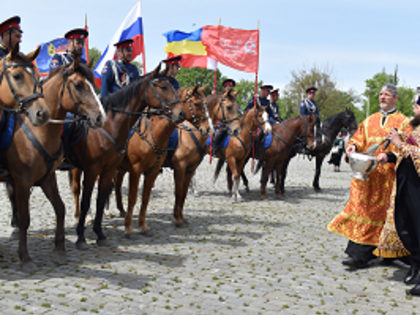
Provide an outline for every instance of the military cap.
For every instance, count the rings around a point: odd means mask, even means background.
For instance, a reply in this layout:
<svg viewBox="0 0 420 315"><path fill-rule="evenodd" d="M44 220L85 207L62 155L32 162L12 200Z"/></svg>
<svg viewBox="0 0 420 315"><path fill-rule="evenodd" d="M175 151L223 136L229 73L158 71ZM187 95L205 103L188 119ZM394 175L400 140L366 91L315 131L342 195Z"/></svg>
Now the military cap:
<svg viewBox="0 0 420 315"><path fill-rule="evenodd" d="M263 85L259 87L261 88L259 89L263 90L267 90L271 91L273 88L273 86L271 85Z"/></svg>
<svg viewBox="0 0 420 315"><path fill-rule="evenodd" d="M21 18L19 16L15 16L6 20L0 24L0 35L4 33L6 31L10 29L14 29L18 30L22 33L23 32L20 27Z"/></svg>
<svg viewBox="0 0 420 315"><path fill-rule="evenodd" d="M84 41L88 36L88 32L87 30L78 28L79 29L74 29L69 31L65 34L65 38L68 39L75 39L79 41Z"/></svg>
<svg viewBox="0 0 420 315"><path fill-rule="evenodd" d="M164 63L168 66L172 64L174 64L178 65L179 68L180 66L180 62L182 58L182 56L176 56L163 60Z"/></svg>
<svg viewBox="0 0 420 315"><path fill-rule="evenodd" d="M306 92L306 93L315 92L317 91L317 88L315 87L311 87L307 89Z"/></svg>
<svg viewBox="0 0 420 315"><path fill-rule="evenodd" d="M227 79L223 81L222 85L225 86L230 86L235 87L236 83L233 79Z"/></svg>
<svg viewBox="0 0 420 315"><path fill-rule="evenodd" d="M274 89L276 90L272 90L270 93L270 95L278 95L279 93L279 89Z"/></svg>
<svg viewBox="0 0 420 315"><path fill-rule="evenodd" d="M131 39L125 39L127 40L123 40L113 45L116 46L118 48L127 48L125 49L130 48L132 51L132 43L135 41Z"/></svg>

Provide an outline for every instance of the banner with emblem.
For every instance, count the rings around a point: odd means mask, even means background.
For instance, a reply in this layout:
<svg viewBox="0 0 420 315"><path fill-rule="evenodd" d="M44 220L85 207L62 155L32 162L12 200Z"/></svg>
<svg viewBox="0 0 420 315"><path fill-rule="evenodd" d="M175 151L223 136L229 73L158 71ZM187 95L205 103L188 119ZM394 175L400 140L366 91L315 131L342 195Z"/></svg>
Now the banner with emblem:
<svg viewBox="0 0 420 315"><path fill-rule="evenodd" d="M35 60L34 63L37 68L39 72L41 77L48 76L49 72L49 68L52 57L57 53L66 51L67 47L67 39L63 37L64 38L58 38L51 41L40 44L41 49L39 54ZM86 60L86 54L84 49L82 56Z"/></svg>
<svg viewBox="0 0 420 315"><path fill-rule="evenodd" d="M202 32L201 39L203 44L206 48L208 57L210 57L227 66L245 72L257 73L259 64L259 30L247 30L237 29L221 26L212 26L208 25L202 27Z"/></svg>

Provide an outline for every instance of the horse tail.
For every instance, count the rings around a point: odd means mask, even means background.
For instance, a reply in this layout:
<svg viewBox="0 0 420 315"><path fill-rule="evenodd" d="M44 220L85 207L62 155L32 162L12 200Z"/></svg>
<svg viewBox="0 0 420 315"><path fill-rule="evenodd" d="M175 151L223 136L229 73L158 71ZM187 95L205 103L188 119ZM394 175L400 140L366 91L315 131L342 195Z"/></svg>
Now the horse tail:
<svg viewBox="0 0 420 315"><path fill-rule="evenodd" d="M214 175L214 182L213 180L214 184L216 182L221 170L223 166L225 161L223 159L219 159L218 161Z"/></svg>
<svg viewBox="0 0 420 315"><path fill-rule="evenodd" d="M258 160L258 163L256 168L253 174L255 174L253 175L257 174L262 167L264 163L260 160Z"/></svg>

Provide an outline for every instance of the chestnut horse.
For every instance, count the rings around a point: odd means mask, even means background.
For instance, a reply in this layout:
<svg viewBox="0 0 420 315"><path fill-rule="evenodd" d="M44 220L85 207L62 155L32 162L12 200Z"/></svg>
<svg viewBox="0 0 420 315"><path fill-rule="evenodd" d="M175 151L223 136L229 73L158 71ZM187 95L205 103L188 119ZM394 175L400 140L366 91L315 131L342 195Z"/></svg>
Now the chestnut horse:
<svg viewBox="0 0 420 315"><path fill-rule="evenodd" d="M84 181L81 206L79 211L80 178L83 171L77 168L72 170L73 179L72 184L77 216L79 220L76 229L78 237L76 244L77 249L88 249L84 233L86 216L89 210L91 198L95 182L99 178L96 212L93 229L97 236L97 244L101 246L109 245L101 227L104 208L112 188L112 182L118 167L123 160L127 146L129 132L146 107L158 109L154 114L163 114L173 121L185 119L185 114L182 110L182 104L168 78L165 74L160 73L160 64L153 72L137 79L121 89L102 99L103 104L107 110L107 121L104 127L98 130L84 131L84 140L80 141L72 146L76 157L84 169ZM81 210L80 218L78 216Z"/></svg>
<svg viewBox="0 0 420 315"><path fill-rule="evenodd" d="M63 151L60 132L67 112L71 112L86 119L92 127L101 127L105 120L104 111L100 102L93 89L94 79L92 71L84 65L79 64L79 58L76 61L68 65L57 68L43 84L45 100L51 114L52 123L39 127L33 127L30 123L30 119L24 116L16 115L15 132L10 147L1 153L11 175L6 181L14 188L9 190L12 207L15 211L15 218L18 222L19 230L19 255L23 269L27 271L34 271L36 267L29 255L27 247L27 230L30 224L29 205L31 187L39 185L53 206L56 217L55 250L55 262L62 264L66 263L65 250L65 233L64 229L65 207L58 190L55 171L60 164L63 156Z"/></svg>
<svg viewBox="0 0 420 315"><path fill-rule="evenodd" d="M141 230L140 234L147 236L151 235L150 229L146 224L146 214L152 188L159 171L167 156L167 149L170 136L175 129L174 122L168 121L167 117L155 117L149 120L143 119L130 140L127 150L127 154L115 179L115 185L117 204L118 209L123 212L121 197L121 187L124 175L128 171L130 175L129 180L129 192L127 212L125 219L125 238L131 238L135 236L132 224L133 211L137 200L137 194L138 186L141 174L144 174L144 180L140 213L138 218L139 226ZM207 134L212 130L212 126L204 100L203 91L205 87L199 89L197 84L194 88L183 89L178 92L182 100L187 119L194 122L200 132ZM180 136L178 141L182 143L185 139ZM184 124L180 124L179 127L182 128ZM202 124L197 125L198 121Z"/></svg>
<svg viewBox="0 0 420 315"><path fill-rule="evenodd" d="M266 186L269 174L273 168L276 172L275 191L277 199L281 197L280 186L280 176L284 161L285 161L293 144L298 137L309 149L314 145L314 127L316 123L316 117L313 113L309 116L297 116L284 121L279 124L274 124L272 127L272 143L268 148L264 150L264 154L260 163L263 161L265 162L262 175L260 196L261 200L266 198Z"/></svg>
<svg viewBox="0 0 420 315"><path fill-rule="evenodd" d="M241 197L239 193L239 179L246 161L251 151L252 141L252 135L258 126L266 134L271 133L271 125L268 121L269 117L264 107L257 105L245 113L241 120L241 131L239 135L231 137L227 146L225 149L220 148L217 153L217 155L222 161L226 159L227 165L227 175L228 189L236 203ZM214 177L214 181L216 181L223 164L219 161L218 166L216 169ZM232 191L232 185L233 187L233 194Z"/></svg>
<svg viewBox="0 0 420 315"><path fill-rule="evenodd" d="M313 186L316 191L320 191L319 180L321 173L321 169L324 158L330 151L333 143L338 133L342 128L346 128L350 133L351 137L357 130L357 122L353 112L349 109L329 117L322 123L322 126L316 137L316 145L313 149L308 151L310 156L315 156L316 164L316 169L313 181ZM281 176L280 187L281 192L284 193L284 184L287 173L287 168L290 161L298 152L296 146L293 146L288 157L284 163Z"/></svg>

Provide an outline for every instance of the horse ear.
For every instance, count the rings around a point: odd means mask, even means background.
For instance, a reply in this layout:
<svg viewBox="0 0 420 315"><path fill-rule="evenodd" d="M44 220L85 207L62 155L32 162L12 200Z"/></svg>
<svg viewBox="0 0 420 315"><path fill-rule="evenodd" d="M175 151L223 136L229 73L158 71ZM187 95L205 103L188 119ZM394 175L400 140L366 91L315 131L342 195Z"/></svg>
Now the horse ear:
<svg viewBox="0 0 420 315"><path fill-rule="evenodd" d="M231 93L231 90L226 90L228 91L224 92L223 97L224 98L228 98Z"/></svg>
<svg viewBox="0 0 420 315"><path fill-rule="evenodd" d="M39 45L36 49L28 54L27 53L27 58L28 56L31 60L35 60L39 54L39 53L41 49L41 48Z"/></svg>
<svg viewBox="0 0 420 315"><path fill-rule="evenodd" d="M70 68L73 70L75 70L79 68L79 66L81 58L82 57L78 56L74 59L73 63L72 63Z"/></svg>
<svg viewBox="0 0 420 315"><path fill-rule="evenodd" d="M193 87L191 95L192 94L196 94L198 89L200 85L201 84L197 84Z"/></svg>
<svg viewBox="0 0 420 315"><path fill-rule="evenodd" d="M15 59L17 55L19 52L19 41L17 44L16 42L12 49L7 56L7 61L9 61L9 62Z"/></svg>
<svg viewBox="0 0 420 315"><path fill-rule="evenodd" d="M239 93L239 89L238 91L232 92L231 93L232 96L236 98Z"/></svg>
<svg viewBox="0 0 420 315"><path fill-rule="evenodd" d="M94 58L89 59L91 60L85 65L89 68L92 69L93 68Z"/></svg>
<svg viewBox="0 0 420 315"><path fill-rule="evenodd" d="M159 63L157 67L152 71L151 76L152 79L156 78L160 72L161 67L161 63Z"/></svg>

